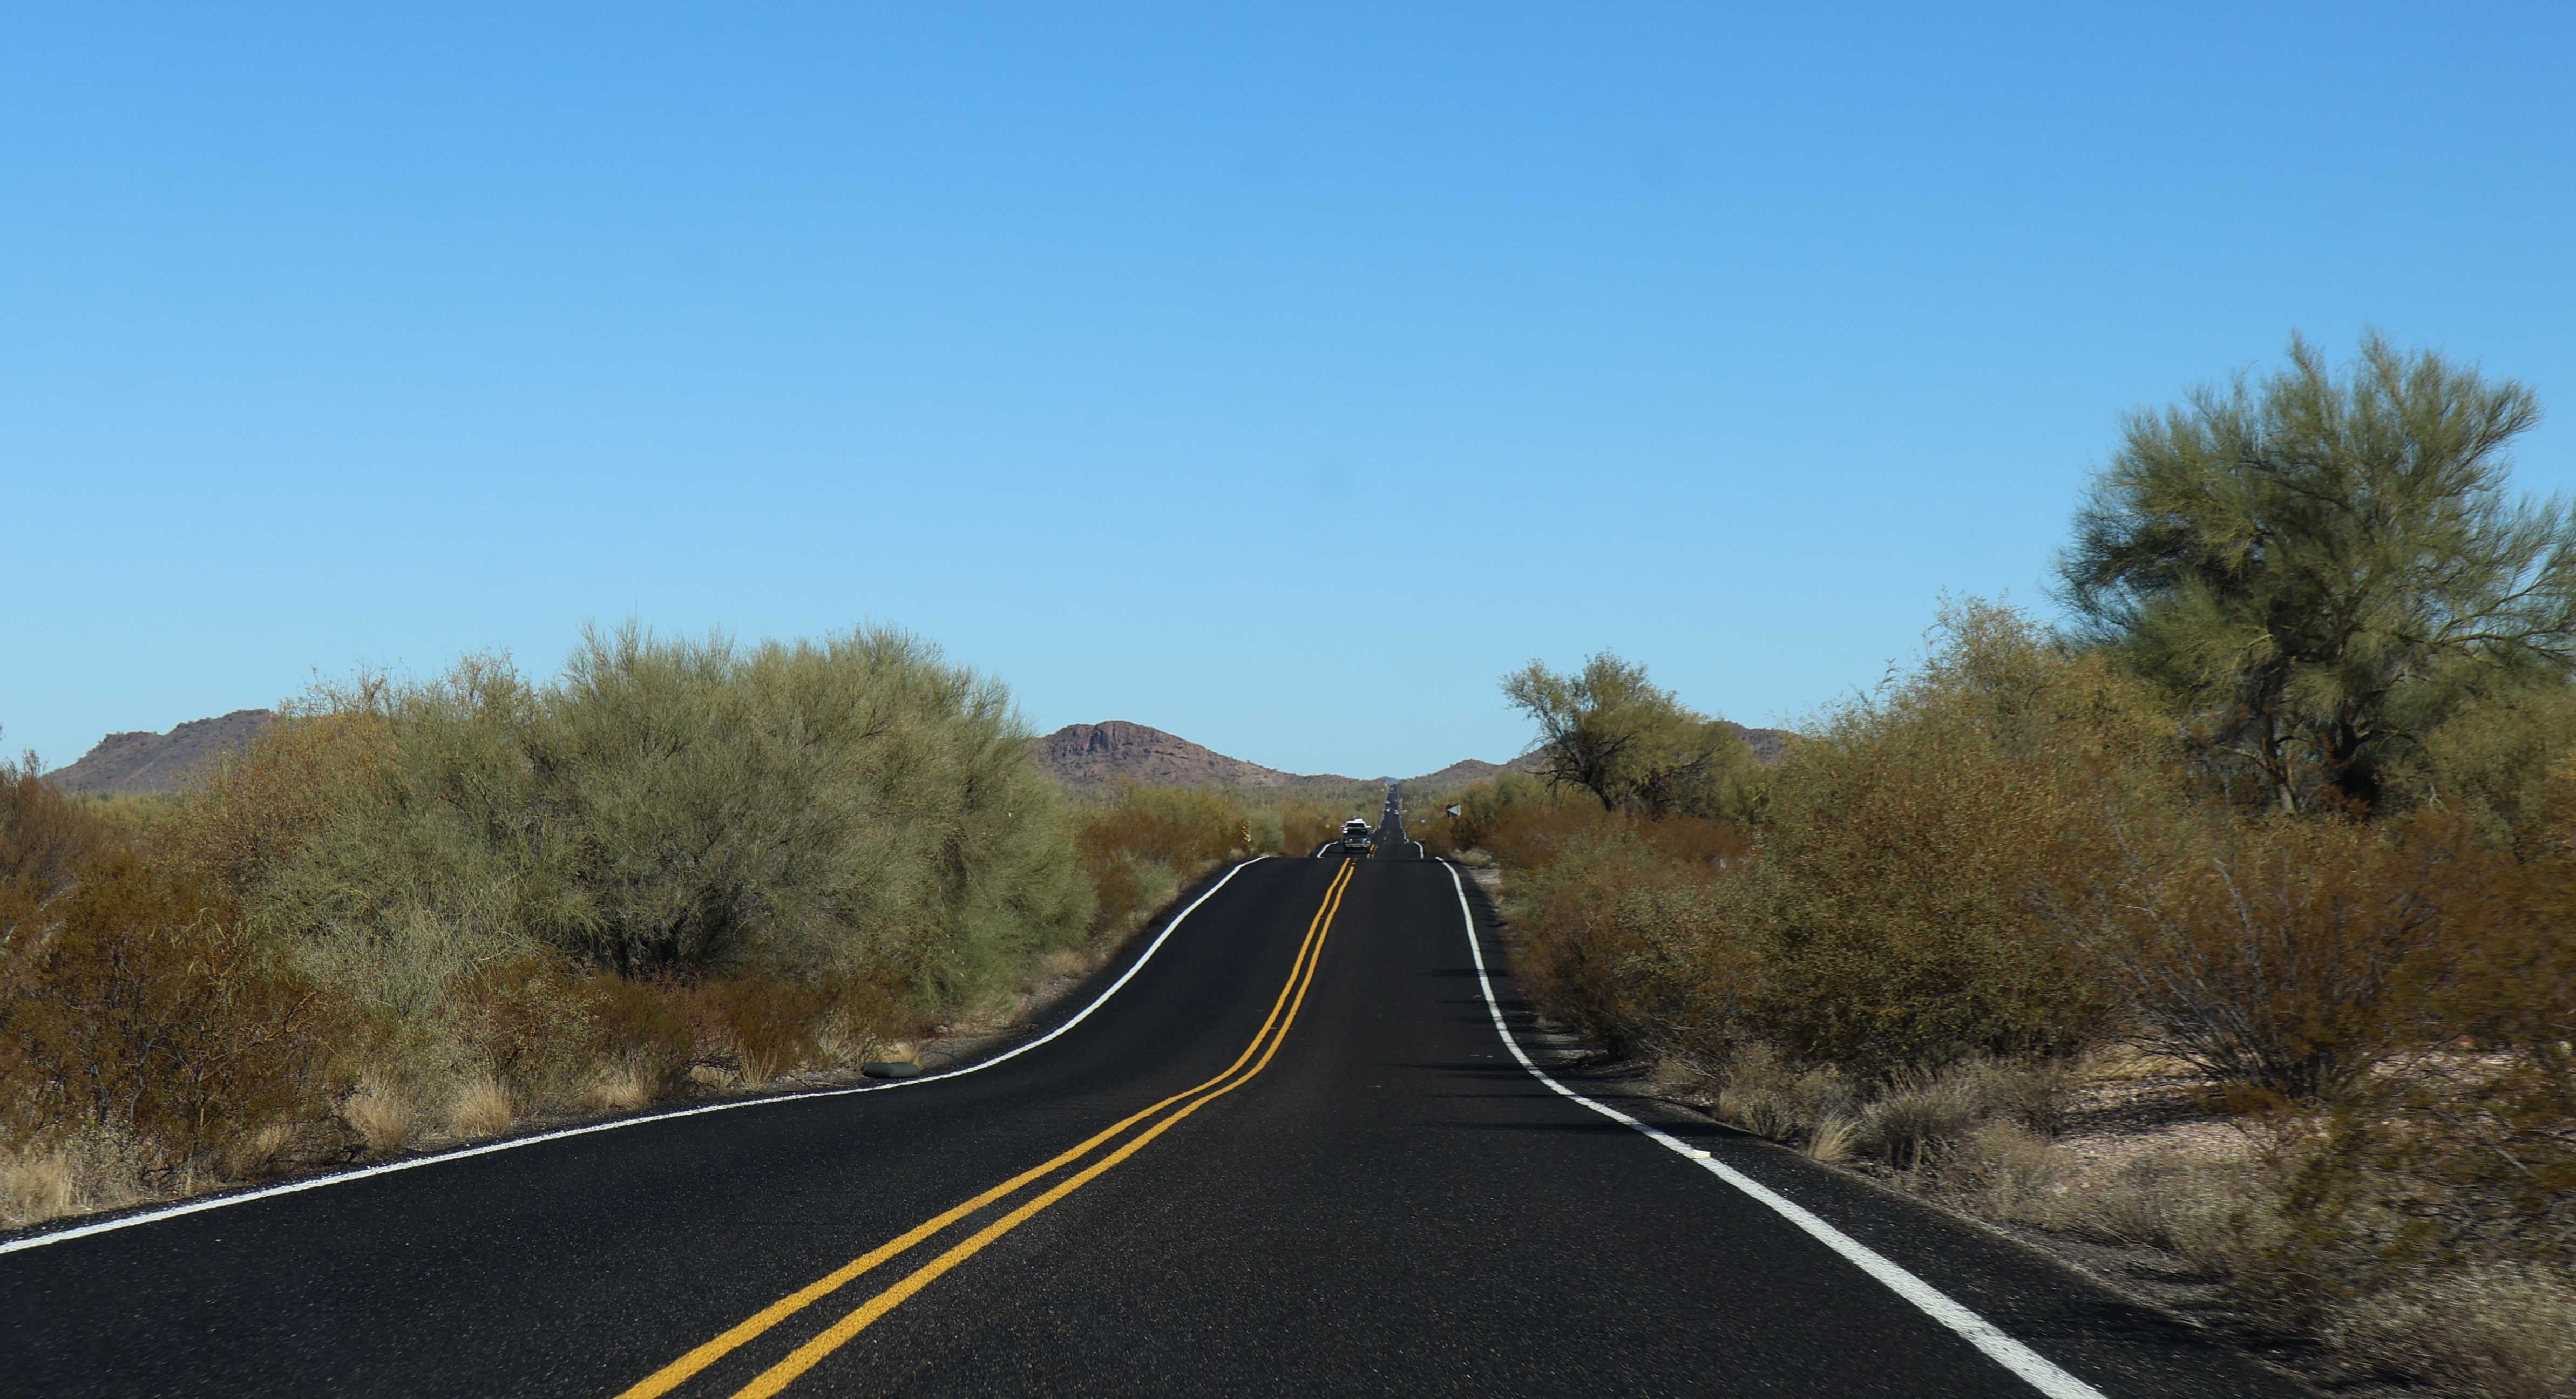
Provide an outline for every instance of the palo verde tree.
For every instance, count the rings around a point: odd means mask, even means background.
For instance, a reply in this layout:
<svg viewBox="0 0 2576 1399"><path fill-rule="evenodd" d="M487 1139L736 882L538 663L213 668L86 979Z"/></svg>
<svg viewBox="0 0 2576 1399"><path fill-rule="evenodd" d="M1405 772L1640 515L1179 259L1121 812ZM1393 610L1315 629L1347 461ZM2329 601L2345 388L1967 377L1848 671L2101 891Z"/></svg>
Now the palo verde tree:
<svg viewBox="0 0 2576 1399"><path fill-rule="evenodd" d="M2366 810L2378 806L2386 764L2465 695L2517 678L2565 675L2576 647L2576 519L2561 503L2508 496L2508 445L2541 416L2532 391L2424 351L2402 352L2374 332L2341 378L2304 338L2292 338L2287 369L2129 418L2116 455L2094 481L2060 565L2061 593L2090 639L2110 645L2189 708L2208 756L2223 770L2249 773L2269 801L2294 812L2329 788Z"/></svg>
<svg viewBox="0 0 2576 1399"><path fill-rule="evenodd" d="M1736 727L1686 708L1670 692L1650 684L1645 667L1604 651L1589 658L1579 672L1559 674L1536 660L1503 678L1504 695L1541 728L1545 780L1590 792L1608 811L1651 815L1729 816L1742 806L1755 764L1749 748Z"/></svg>

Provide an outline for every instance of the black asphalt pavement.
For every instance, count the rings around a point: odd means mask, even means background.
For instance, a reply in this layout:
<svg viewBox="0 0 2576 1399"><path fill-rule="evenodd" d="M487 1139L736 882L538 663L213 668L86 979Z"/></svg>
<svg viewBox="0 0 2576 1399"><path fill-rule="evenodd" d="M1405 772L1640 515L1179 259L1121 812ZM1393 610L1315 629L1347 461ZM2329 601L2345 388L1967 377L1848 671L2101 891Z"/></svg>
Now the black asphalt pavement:
<svg viewBox="0 0 2576 1399"><path fill-rule="evenodd" d="M1232 1090L1175 1104L721 1352L668 1393L733 1395L814 1341L785 1394L1427 1393L2028 1396L2043 1392L1825 1244L1688 1158L1549 1089L1517 1063L1497 1035L1473 962L1453 871L1406 842L1391 798L1373 857L1259 861L1235 873L1090 1017L1049 1043L978 1073L638 1125L313 1189L0 1255L0 1392L35 1395L349 1394L617 1395L881 1244L1170 1096L1217 1079ZM2113 1396L2294 1395L2305 1391L2009 1242L1722 1128L1669 1122L1665 1128L1814 1213L2100 1393ZM923 1280L917 1271L1168 1120L1158 1135ZM1526 1025L1485 908L1469 883L1482 950L1507 1016ZM915 1288L830 1345L826 1330L899 1283Z"/></svg>

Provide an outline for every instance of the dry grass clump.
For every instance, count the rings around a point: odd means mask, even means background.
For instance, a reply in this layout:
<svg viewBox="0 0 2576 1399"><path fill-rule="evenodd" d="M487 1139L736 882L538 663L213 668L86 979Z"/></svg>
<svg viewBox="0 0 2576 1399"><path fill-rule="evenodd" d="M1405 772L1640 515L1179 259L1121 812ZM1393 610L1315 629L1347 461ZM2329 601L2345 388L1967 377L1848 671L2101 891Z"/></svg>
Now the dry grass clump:
<svg viewBox="0 0 2576 1399"><path fill-rule="evenodd" d="M1817 1119L1807 1134L1807 1139L1801 1150L1812 1159L1827 1164L1843 1164L1854 1160L1859 1152L1862 1128L1859 1120L1834 1112Z"/></svg>
<svg viewBox="0 0 2576 1399"><path fill-rule="evenodd" d="M1950 1146L1989 1124L2047 1131L2053 1128L2061 1112L2070 1077L2062 1064L2048 1061L2013 1063L1978 1058L1933 1071L1905 1070L1893 1075L1863 1109L1859 1134L1874 1156L1901 1171L1937 1160Z"/></svg>
<svg viewBox="0 0 2576 1399"><path fill-rule="evenodd" d="M1904 1071L1881 1081L1857 1083L1832 1066L1792 1063L1769 1046L1754 1042L1739 1049L1715 1075L1714 1114L1745 1131L1800 1147L1815 1158L1834 1163L1862 1161L1906 1173L1944 1162L1957 1144L1993 1127L2027 1134L2051 1128L2060 1116L2071 1076L2061 1065L1971 1060L1933 1070Z"/></svg>
<svg viewBox="0 0 2576 1399"><path fill-rule="evenodd" d="M446 1126L451 1133L461 1139L476 1140L496 1135L508 1129L516 1117L508 1089L496 1078L489 1075L478 1075L466 1079L457 1086L447 1105Z"/></svg>
<svg viewBox="0 0 2576 1399"><path fill-rule="evenodd" d="M16 1228L62 1216L77 1208L73 1172L58 1149L20 1154L0 1162L0 1227Z"/></svg>
<svg viewBox="0 0 2576 1399"><path fill-rule="evenodd" d="M2251 1155L2222 1159L2169 1148L2141 1151L2093 1168L2070 1152L2017 1125L1995 1121L1967 1134L1924 1181L1934 1192L1987 1217L2028 1224L2108 1244L2151 1249L2176 1256L2211 1274L2246 1265L2273 1236L2280 1196L2277 1179L2263 1172Z"/></svg>
<svg viewBox="0 0 2576 1399"><path fill-rule="evenodd" d="M1023 977L1023 989L1033 990L1058 980L1080 976L1092 970L1098 964L1098 958L1088 950L1067 948L1056 950L1042 955L1030 965Z"/></svg>
<svg viewBox="0 0 2576 1399"><path fill-rule="evenodd" d="M416 1114L410 1102L387 1086L371 1080L363 1082L342 1106L341 1116L371 1154L386 1155L405 1149L411 1142L415 1130Z"/></svg>
<svg viewBox="0 0 2576 1399"><path fill-rule="evenodd" d="M293 1164L292 1154L303 1134L299 1127L273 1122L233 1138L213 1160L214 1173L221 1179L238 1181L257 1180L279 1173Z"/></svg>
<svg viewBox="0 0 2576 1399"><path fill-rule="evenodd" d="M2321 1254L2312 1235L2311 1192L2323 1181L2314 1141L2247 1142L2244 1151L2221 1157L2171 1146L2124 1154L2098 1165L2017 1126L1996 1121L1967 1134L1936 1168L1917 1177L1936 1194L1978 1215L2169 1256L2216 1280L2269 1324L2316 1334L2352 1366L2492 1399L2547 1399L2576 1392L2576 1270L2510 1257L2440 1265L2419 1257L2396 1266L2351 1256L2370 1246L2368 1238L2339 1234L2340 1257ZM2402 1218L2382 1211L2373 1225L2383 1243L2402 1234Z"/></svg>
<svg viewBox="0 0 2576 1399"><path fill-rule="evenodd" d="M607 1069L586 1088L581 1099L585 1107L601 1111L629 1111L649 1105L659 1096L663 1085L657 1075L633 1065L618 1065Z"/></svg>
<svg viewBox="0 0 2576 1399"><path fill-rule="evenodd" d="M148 1146L124 1132L94 1128L64 1134L46 1144L0 1155L0 1227L23 1227L65 1215L124 1207L150 1195L144 1180L151 1156Z"/></svg>
<svg viewBox="0 0 2576 1399"><path fill-rule="evenodd" d="M2528 1265L2494 1263L2415 1280L2342 1307L2326 1329L2329 1340L2343 1350L2375 1359L2380 1366L2403 1376L2489 1399L2560 1399L2576 1391L2576 1274Z"/></svg>
<svg viewBox="0 0 2576 1399"><path fill-rule="evenodd" d="M1791 1066L1767 1046L1754 1043L1732 1057L1720 1074L1716 1110L1721 1118L1759 1136L1786 1142L1806 1139L1828 1120L1856 1125L1859 1105L1850 1083L1831 1068Z"/></svg>

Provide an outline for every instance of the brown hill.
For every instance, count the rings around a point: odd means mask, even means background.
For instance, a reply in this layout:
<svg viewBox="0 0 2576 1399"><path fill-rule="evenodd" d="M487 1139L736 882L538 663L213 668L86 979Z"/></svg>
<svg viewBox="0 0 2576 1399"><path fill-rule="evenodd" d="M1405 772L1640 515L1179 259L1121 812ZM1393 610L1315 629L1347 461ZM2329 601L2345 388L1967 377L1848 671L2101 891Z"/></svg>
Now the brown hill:
<svg viewBox="0 0 2576 1399"><path fill-rule="evenodd" d="M1112 720L1097 724L1072 724L1038 740L1036 756L1041 768L1070 787L1097 787L1124 780L1146 785L1225 786L1258 789L1312 788L1325 791L1361 781L1343 776L1292 774L1224 755L1169 733L1133 722ZM1542 753L1536 749L1502 765L1469 758L1405 782L1422 793L1453 790L1509 770L1532 774L1543 765ZM1737 726L1759 762L1777 762L1795 737L1786 731Z"/></svg>
<svg viewBox="0 0 2576 1399"><path fill-rule="evenodd" d="M250 742L276 717L271 710L251 709L180 724L168 733L130 732L108 734L81 759L46 776L65 791L117 796L173 792L208 764Z"/></svg>
<svg viewBox="0 0 2576 1399"><path fill-rule="evenodd" d="M1407 787L1424 792L1434 792L1461 787L1480 781L1489 780L1506 771L1535 773L1543 762L1541 750L1534 750L1506 764L1497 764L1474 759L1462 760L1434 772L1406 780Z"/></svg>
<svg viewBox="0 0 2576 1399"><path fill-rule="evenodd" d="M1041 768L1071 787L1094 786L1125 780L1150 785L1280 788L1311 782L1347 782L1353 780L1334 776L1308 777L1287 773L1223 755L1169 733L1131 722L1114 720L1096 724L1072 724L1039 740L1036 757Z"/></svg>
<svg viewBox="0 0 2576 1399"><path fill-rule="evenodd" d="M1729 722L1729 726L1735 728L1745 739L1757 761L1767 765L1779 761L1796 741L1796 735L1789 731L1766 728L1751 728Z"/></svg>

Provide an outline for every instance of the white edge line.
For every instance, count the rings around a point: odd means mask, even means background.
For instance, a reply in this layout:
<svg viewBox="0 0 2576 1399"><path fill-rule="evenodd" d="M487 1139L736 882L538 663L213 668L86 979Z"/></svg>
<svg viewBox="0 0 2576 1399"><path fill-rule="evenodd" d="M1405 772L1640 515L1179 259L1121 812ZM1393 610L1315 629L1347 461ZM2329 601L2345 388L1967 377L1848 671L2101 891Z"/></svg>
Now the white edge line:
<svg viewBox="0 0 2576 1399"><path fill-rule="evenodd" d="M1847 1235L1808 1210L1667 1133L1572 1090L1542 1071L1521 1047L1507 1025L1492 990L1470 906L1454 863L1442 860L1452 876L1481 989L1496 1031L1519 1064L1546 1087L1582 1106L1633 1129L1689 1160L1784 1218L1849 1261L2051 1399L2106 1399L2100 1391L2069 1373L1909 1271Z"/></svg>
<svg viewBox="0 0 2576 1399"><path fill-rule="evenodd" d="M215 1197L0 1243L0 1255L192 1214L431 1165L502 1152L553 1141L747 1107L830 1098L940 1083L997 1065L1039 1047L1079 1025L1105 1003L1139 971L1187 917L1251 864L1270 857L1256 856L1241 862L1172 919L1129 967L1081 1011L1046 1034L989 1059L940 1073L844 1088L757 1097L583 1125L387 1163L236 1194Z"/></svg>

